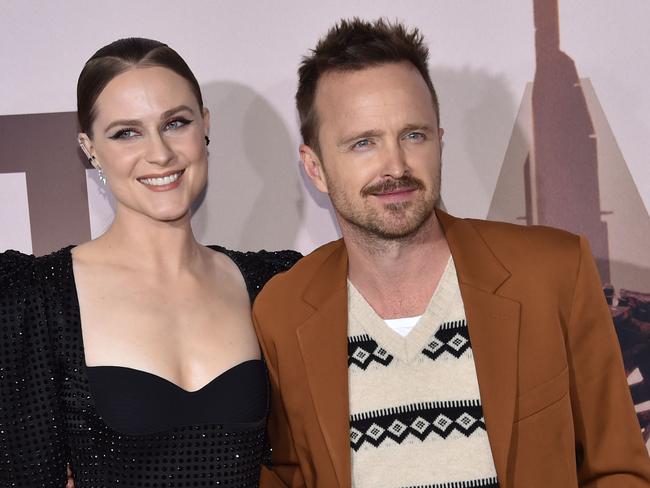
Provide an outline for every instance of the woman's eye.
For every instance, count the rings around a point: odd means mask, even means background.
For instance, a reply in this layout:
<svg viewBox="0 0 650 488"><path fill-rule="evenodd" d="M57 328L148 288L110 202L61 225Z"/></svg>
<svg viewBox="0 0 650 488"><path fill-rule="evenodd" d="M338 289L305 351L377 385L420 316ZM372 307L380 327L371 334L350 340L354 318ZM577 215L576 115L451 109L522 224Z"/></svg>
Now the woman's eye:
<svg viewBox="0 0 650 488"><path fill-rule="evenodd" d="M175 119L169 122L165 125L165 130L171 130L178 129L184 126L189 125L192 121L187 119L181 118L177 119Z"/></svg>
<svg viewBox="0 0 650 488"><path fill-rule="evenodd" d="M130 129L126 128L127 129L121 129L111 136L110 135L110 139L118 140L119 139L128 139L138 135L138 134L134 129Z"/></svg>

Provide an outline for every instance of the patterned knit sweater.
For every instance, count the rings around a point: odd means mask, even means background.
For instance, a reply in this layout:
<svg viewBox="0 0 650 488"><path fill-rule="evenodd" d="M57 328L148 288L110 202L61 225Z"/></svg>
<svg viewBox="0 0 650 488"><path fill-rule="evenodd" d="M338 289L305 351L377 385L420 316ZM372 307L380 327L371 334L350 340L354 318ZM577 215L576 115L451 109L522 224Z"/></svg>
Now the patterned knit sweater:
<svg viewBox="0 0 650 488"><path fill-rule="evenodd" d="M350 430L353 486L359 488L434 488L498 487L496 473L485 427L474 361L454 264L451 258L424 314L406 337L402 337L391 329L376 313L352 284L348 282L349 319L348 324L348 352L350 403Z"/></svg>

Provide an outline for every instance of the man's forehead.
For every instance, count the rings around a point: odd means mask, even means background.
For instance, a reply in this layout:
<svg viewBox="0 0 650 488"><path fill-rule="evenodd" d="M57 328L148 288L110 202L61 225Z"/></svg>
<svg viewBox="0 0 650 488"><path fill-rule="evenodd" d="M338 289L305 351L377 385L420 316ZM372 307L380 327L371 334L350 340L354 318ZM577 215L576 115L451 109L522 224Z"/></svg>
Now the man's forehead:
<svg viewBox="0 0 650 488"><path fill-rule="evenodd" d="M403 63L369 68L362 70L327 73L319 83L316 99L316 107L322 124L327 119L347 124L354 121L391 118L401 115L429 119L433 114L431 95L426 84L415 67L407 63Z"/></svg>
<svg viewBox="0 0 650 488"><path fill-rule="evenodd" d="M355 121L364 122L380 121L388 119L407 119L414 116L421 116L425 114L421 103L414 103L406 101L402 103L393 100L381 99L371 100L373 99L364 98L355 103L344 105L338 110L329 114L335 120L348 124L354 123Z"/></svg>

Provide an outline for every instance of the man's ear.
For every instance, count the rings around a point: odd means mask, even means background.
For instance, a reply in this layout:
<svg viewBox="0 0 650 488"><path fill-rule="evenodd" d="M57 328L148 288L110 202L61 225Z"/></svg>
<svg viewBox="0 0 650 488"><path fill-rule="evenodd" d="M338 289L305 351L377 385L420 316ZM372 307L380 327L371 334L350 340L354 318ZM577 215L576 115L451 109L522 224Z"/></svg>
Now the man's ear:
<svg viewBox="0 0 650 488"><path fill-rule="evenodd" d="M301 162L306 173L316 188L323 193L329 193L324 172L320 158L312 148L306 144L302 144L299 149Z"/></svg>
<svg viewBox="0 0 650 488"><path fill-rule="evenodd" d="M81 149L87 158L89 163L91 163L96 169L98 165L94 156L94 147L90 138L86 133L78 133L78 142Z"/></svg>

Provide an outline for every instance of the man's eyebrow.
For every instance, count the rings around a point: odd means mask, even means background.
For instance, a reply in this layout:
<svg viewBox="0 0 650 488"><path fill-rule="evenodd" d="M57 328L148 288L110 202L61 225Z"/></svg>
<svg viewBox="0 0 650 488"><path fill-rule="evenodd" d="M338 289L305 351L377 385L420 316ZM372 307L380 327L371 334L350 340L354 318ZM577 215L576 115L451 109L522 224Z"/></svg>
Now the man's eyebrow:
<svg viewBox="0 0 650 488"><path fill-rule="evenodd" d="M337 146L346 146L352 143L353 141L367 138L378 137L383 135L383 131L376 129L372 129L357 133L347 137L343 140L338 143Z"/></svg>
<svg viewBox="0 0 650 488"><path fill-rule="evenodd" d="M120 119L112 122L106 127L104 131L107 132L112 128L118 126L140 126L142 121L135 119ZM190 107L186 105L180 105L162 113L160 119L162 120L167 118L181 111L188 111L194 113Z"/></svg>
<svg viewBox="0 0 650 488"><path fill-rule="evenodd" d="M404 133L404 132L417 131L435 132L435 128L434 130L430 125L424 124L408 124L403 128L401 132Z"/></svg>

